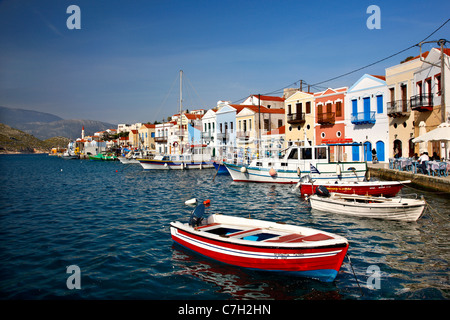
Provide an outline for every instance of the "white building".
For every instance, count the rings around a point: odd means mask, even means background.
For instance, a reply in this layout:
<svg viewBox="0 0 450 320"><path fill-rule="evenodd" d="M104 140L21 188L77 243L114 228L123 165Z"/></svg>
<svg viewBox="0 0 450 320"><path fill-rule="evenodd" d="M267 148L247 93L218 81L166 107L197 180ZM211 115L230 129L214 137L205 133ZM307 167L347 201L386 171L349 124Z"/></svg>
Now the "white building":
<svg viewBox="0 0 450 320"><path fill-rule="evenodd" d="M351 161L372 161L372 149L376 150L378 161L383 162L388 162L389 134L389 121L386 108L386 102L388 95L388 90L384 76L376 76L365 74L351 87L348 90L345 97L345 116L346 122L345 137L350 138L355 142L364 143L364 148L353 146L351 152Z"/></svg>

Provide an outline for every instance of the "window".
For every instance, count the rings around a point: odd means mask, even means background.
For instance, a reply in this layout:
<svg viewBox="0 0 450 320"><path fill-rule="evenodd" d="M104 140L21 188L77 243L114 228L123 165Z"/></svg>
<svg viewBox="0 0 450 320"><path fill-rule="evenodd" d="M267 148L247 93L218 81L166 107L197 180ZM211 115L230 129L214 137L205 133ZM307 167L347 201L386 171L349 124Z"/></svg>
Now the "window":
<svg viewBox="0 0 450 320"><path fill-rule="evenodd" d="M230 128L231 132L233 132L233 128L234 122L230 122Z"/></svg>
<svg viewBox="0 0 450 320"><path fill-rule="evenodd" d="M298 150L299 149L295 148L293 149L292 149L288 157L288 159L298 159Z"/></svg>
<svg viewBox="0 0 450 320"><path fill-rule="evenodd" d="M265 119L263 120L264 124L264 128L263 129L267 131L269 130L269 119Z"/></svg>
<svg viewBox="0 0 450 320"><path fill-rule="evenodd" d="M326 159L327 157L327 152L326 147L318 147L316 148L315 149L315 159Z"/></svg>
<svg viewBox="0 0 450 320"><path fill-rule="evenodd" d="M435 80L437 89L437 95L440 96L441 94L441 74L438 74L435 76Z"/></svg>
<svg viewBox="0 0 450 320"><path fill-rule="evenodd" d="M249 131L253 130L252 129L252 126L251 119L247 120L249 121Z"/></svg>
<svg viewBox="0 0 450 320"><path fill-rule="evenodd" d="M247 130L247 121L245 120L243 120L243 131L246 132Z"/></svg>
<svg viewBox="0 0 450 320"><path fill-rule="evenodd" d="M321 135L322 140L324 137L325 139L325 135L326 136L324 132L322 132Z"/></svg>
<svg viewBox="0 0 450 320"><path fill-rule="evenodd" d="M338 117L342 116L342 103L341 101L337 101L336 104L336 117Z"/></svg>
<svg viewBox="0 0 450 320"><path fill-rule="evenodd" d="M278 122L278 127L280 127L284 124L283 123L282 119L279 119Z"/></svg>
<svg viewBox="0 0 450 320"><path fill-rule="evenodd" d="M297 114L302 113L302 103L297 103L296 106L296 110Z"/></svg>
<svg viewBox="0 0 450 320"><path fill-rule="evenodd" d="M326 106L327 111L328 115L330 113L332 113L332 103L328 103Z"/></svg>
<svg viewBox="0 0 450 320"><path fill-rule="evenodd" d="M319 106L318 104L317 110L317 114L322 114L323 112L323 106L321 103Z"/></svg>
<svg viewBox="0 0 450 320"><path fill-rule="evenodd" d="M291 106L289 103L288 108L288 114L291 115L292 114L291 110Z"/></svg>
<svg viewBox="0 0 450 320"><path fill-rule="evenodd" d="M222 124L221 122L219 126L220 130L220 133L222 133Z"/></svg>
<svg viewBox="0 0 450 320"><path fill-rule="evenodd" d="M306 111L304 111L308 114L312 113L311 112L311 102L309 101L307 102L306 103Z"/></svg>
<svg viewBox="0 0 450 320"><path fill-rule="evenodd" d="M338 132L337 130L336 135L339 139L340 138L342 134L339 130Z"/></svg>
<svg viewBox="0 0 450 320"><path fill-rule="evenodd" d="M241 131L242 129L241 124L241 120L239 120L238 125L238 130Z"/></svg>
<svg viewBox="0 0 450 320"><path fill-rule="evenodd" d="M300 159L307 160L312 159L312 148L302 148L301 151L301 155Z"/></svg>

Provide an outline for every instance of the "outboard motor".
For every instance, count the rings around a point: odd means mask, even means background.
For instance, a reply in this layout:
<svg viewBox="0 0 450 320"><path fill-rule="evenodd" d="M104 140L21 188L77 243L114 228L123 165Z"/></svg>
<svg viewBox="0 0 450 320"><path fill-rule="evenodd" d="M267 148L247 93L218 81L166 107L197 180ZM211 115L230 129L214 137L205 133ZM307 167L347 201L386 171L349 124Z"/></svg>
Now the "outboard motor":
<svg viewBox="0 0 450 320"><path fill-rule="evenodd" d="M197 206L192 213L189 220L189 225L194 228L200 226L200 225L204 218L205 210L205 206L209 206L210 202L211 201L207 200L202 203L198 205Z"/></svg>
<svg viewBox="0 0 450 320"><path fill-rule="evenodd" d="M315 194L322 197L329 197L330 195L329 191L328 190L325 186L321 185L316 188Z"/></svg>

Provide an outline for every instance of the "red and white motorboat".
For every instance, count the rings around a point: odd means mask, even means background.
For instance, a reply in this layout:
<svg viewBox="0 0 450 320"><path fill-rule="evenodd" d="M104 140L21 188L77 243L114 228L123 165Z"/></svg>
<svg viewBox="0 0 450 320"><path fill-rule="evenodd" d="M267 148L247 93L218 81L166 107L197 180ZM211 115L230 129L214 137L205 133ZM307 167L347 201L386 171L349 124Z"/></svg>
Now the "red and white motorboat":
<svg viewBox="0 0 450 320"><path fill-rule="evenodd" d="M260 220L215 214L203 219L204 205L200 204L193 212L189 223L174 222L170 223L172 239L177 243L196 252L221 262L236 266L260 270L284 272L300 276L315 278L329 283L334 280L341 266L349 245L346 239L338 235L310 228Z"/></svg>
<svg viewBox="0 0 450 320"><path fill-rule="evenodd" d="M300 195L307 196L314 194L318 186L325 186L329 192L348 194L367 195L376 196L393 197L407 184L411 182L409 179L405 181L364 181L360 182L356 181L337 181L325 183L315 183L310 181L308 182L299 182Z"/></svg>

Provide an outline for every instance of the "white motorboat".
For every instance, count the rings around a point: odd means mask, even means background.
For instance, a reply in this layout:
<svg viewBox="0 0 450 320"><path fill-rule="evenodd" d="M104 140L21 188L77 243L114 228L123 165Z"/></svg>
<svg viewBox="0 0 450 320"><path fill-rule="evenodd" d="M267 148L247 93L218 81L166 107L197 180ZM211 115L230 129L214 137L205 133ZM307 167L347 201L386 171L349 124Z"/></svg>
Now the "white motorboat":
<svg viewBox="0 0 450 320"><path fill-rule="evenodd" d="M423 214L426 203L424 199L417 199L401 197L397 197L389 198L351 194L335 193L329 193L324 196L316 194L310 196L309 199L312 209L318 210L331 213L351 215L353 216L404 221L417 221Z"/></svg>
<svg viewBox="0 0 450 320"><path fill-rule="evenodd" d="M320 185L320 181L340 180L351 181L363 181L367 170L367 166L366 162L330 162L330 145L320 145L318 146L292 146L286 150L285 154L278 157L272 157L252 160L248 165L242 162L230 160L224 162L231 176L234 181L272 183L280 183L291 184L298 183L301 177L308 175Z"/></svg>

